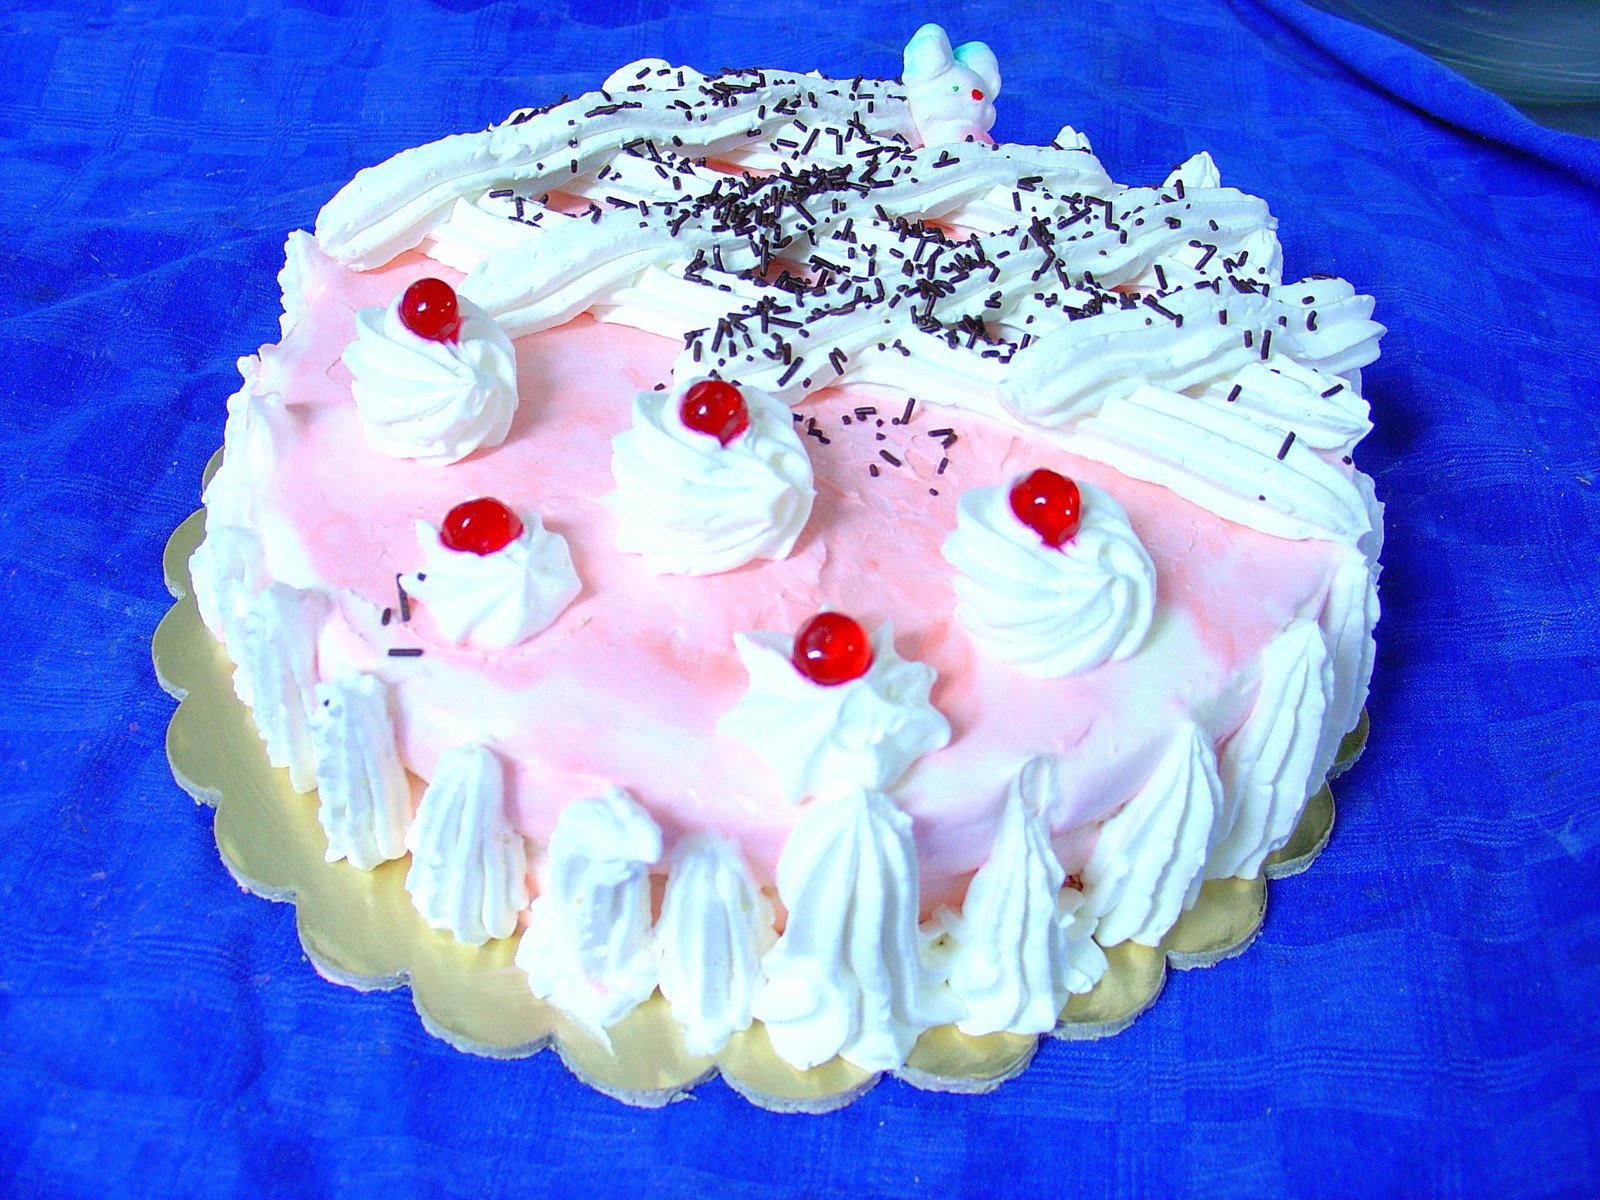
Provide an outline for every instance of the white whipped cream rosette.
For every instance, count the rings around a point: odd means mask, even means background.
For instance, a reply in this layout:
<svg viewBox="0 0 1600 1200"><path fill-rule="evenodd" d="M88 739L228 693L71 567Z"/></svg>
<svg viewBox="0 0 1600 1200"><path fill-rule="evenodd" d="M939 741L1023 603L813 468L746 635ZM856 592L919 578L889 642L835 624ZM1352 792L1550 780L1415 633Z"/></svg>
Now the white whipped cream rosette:
<svg viewBox="0 0 1600 1200"><path fill-rule="evenodd" d="M624 551L641 554L649 568L658 574L703 575L728 571L758 558L781 559L788 555L810 514L815 495L811 462L795 431L791 411L762 390L738 385L748 414L748 427L724 444L716 436L688 428L681 418L681 404L696 380L667 392L639 394L634 401L632 425L613 439L612 472L618 488L606 498L619 519L617 546Z"/></svg>
<svg viewBox="0 0 1600 1200"><path fill-rule="evenodd" d="M986 657L1038 677L1051 678L1081 673L1110 660L1126 657L1141 646L1152 622L1155 594L1155 567L1122 508L1105 490L1080 481L1081 522L1077 533L1057 549L1046 544L1013 513L1006 485L969 489L958 501L956 530L944 541L943 555L958 571L952 582L961 602L955 613Z"/></svg>
<svg viewBox="0 0 1600 1200"><path fill-rule="evenodd" d="M550 626L582 590L564 537L545 530L536 511L521 515L523 532L502 548L487 554L452 549L443 543L439 528L423 520L416 523L416 534L427 558L422 570L401 575L401 585L409 595L425 604L441 631L453 642L483 648L508 648L526 640Z"/></svg>
<svg viewBox="0 0 1600 1200"><path fill-rule="evenodd" d="M400 316L398 299L385 308L364 308L356 314L357 338L346 347L342 359L353 375L351 388L369 443L387 455L438 465L454 463L481 448L497 446L505 440L518 406L515 353L510 339L493 318L465 297L457 297L460 325L456 338L442 341L423 337L406 327Z"/></svg>
<svg viewBox="0 0 1600 1200"><path fill-rule="evenodd" d="M754 883L735 842L719 834L703 832L684 837L673 851L655 934L660 989L685 1031L685 1046L692 1054L712 1054L721 1049L732 1035L748 1027L752 1019L751 1004L761 977L760 956L774 941L772 906Z"/></svg>
<svg viewBox="0 0 1600 1200"><path fill-rule="evenodd" d="M412 817L410 784L399 755L387 687L378 677L346 667L332 678L315 686L316 701L310 712L310 733L315 753L319 820L327 838L326 861L346 859L357 869L368 870L406 853L404 837Z"/></svg>
<svg viewBox="0 0 1600 1200"><path fill-rule="evenodd" d="M1130 800L1101 826L1092 857L1081 873L1084 886L1082 910L1097 921L1096 940L1106 948L1128 940L1154 947L1197 896L1215 815L1224 798L1216 759L1205 732L1192 722L1187 722L1174 734L1152 774Z"/></svg>
<svg viewBox="0 0 1600 1200"><path fill-rule="evenodd" d="M772 769L786 798L793 804L810 798L825 799L863 788L886 789L898 781L917 758L947 745L952 734L948 721L928 700L936 674L930 666L901 658L894 649L892 628L885 623L871 638L872 664L862 676L837 685L821 685L801 674L791 661L794 638L764 631L735 635L736 646L749 675L748 693L718 722L718 733L747 745Z"/></svg>
<svg viewBox="0 0 1600 1200"><path fill-rule="evenodd" d="M529 909L528 920L514 959L527 975L531 991L579 1020L602 1041L608 1040L605 1031L649 996L657 984L657 968L651 933L651 894L649 870L662 853L662 832L648 814L624 790L614 787L601 796L576 802L561 812L550 838L540 893Z"/></svg>
<svg viewBox="0 0 1600 1200"><path fill-rule="evenodd" d="M788 913L785 931L763 960L763 981L754 1003L754 1015L763 1021L775 1052L802 1071L839 1055L867 1071L900 1067L923 1030L959 1018L962 1007L944 983L944 974L920 926L919 874L910 818L881 791L857 789L809 808L790 836L777 867L777 888Z"/></svg>
<svg viewBox="0 0 1600 1200"><path fill-rule="evenodd" d="M1030 759L1010 784L988 861L971 880L960 914L946 920L952 947L949 985L967 1010L958 1027L975 1037L994 1032L1041 1033L1052 1031L1069 996L1089 991L1107 970L1107 959L1093 937L1095 918L1083 908L1081 891L1064 888L1065 872L1051 844L1046 813L1057 789L1049 758Z"/></svg>
<svg viewBox="0 0 1600 1200"><path fill-rule="evenodd" d="M448 931L457 941L474 946L514 933L518 914L528 905L526 842L511 824L506 809L504 766L498 756L484 745L472 743L446 750L441 756L403 843L412 855L404 885L416 910L432 928Z"/></svg>

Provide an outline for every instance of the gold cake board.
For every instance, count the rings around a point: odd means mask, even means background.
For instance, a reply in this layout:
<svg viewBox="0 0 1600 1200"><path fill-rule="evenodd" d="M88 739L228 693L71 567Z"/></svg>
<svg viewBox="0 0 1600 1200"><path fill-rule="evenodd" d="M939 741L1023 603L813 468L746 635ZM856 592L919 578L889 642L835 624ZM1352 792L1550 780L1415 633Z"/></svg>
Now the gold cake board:
<svg viewBox="0 0 1600 1200"><path fill-rule="evenodd" d="M631 1105L654 1107L679 1099L715 1072L754 1103L778 1111L826 1112L847 1104L880 1078L840 1059L800 1072L777 1057L759 1021L712 1057L696 1057L684 1049L680 1029L659 992L609 1030L609 1047L529 991L524 973L513 963L514 936L473 949L425 925L403 887L407 859L390 861L368 873L324 858L325 836L317 818L317 795L293 792L285 770L270 767L248 710L232 693L230 661L200 620L189 582L188 559L203 538L203 512L195 512L174 531L163 556L168 588L177 599L153 636L152 655L160 684L180 702L167 729L167 752L175 780L197 800L216 807L215 835L224 863L242 888L268 898L296 903L298 937L317 971L330 980L364 990L409 986L415 1008L428 1032L463 1051L501 1058L528 1056L552 1044L571 1072L599 1091ZM1073 1040L1105 1037L1125 1029L1156 1000L1170 966L1181 969L1210 965L1244 950L1259 932L1266 908L1266 881L1235 879L1207 881L1196 904L1154 949L1127 942L1108 950L1109 969L1095 989L1068 1002L1053 1036ZM897 1076L920 1089L984 1093L1022 1072L1036 1052L1039 1037L1001 1034L972 1038L947 1025L924 1033ZM1288 845L1268 859L1263 874L1271 879L1304 870L1327 842L1335 814L1332 794L1325 785L1310 800ZM1355 759L1366 741L1366 714L1344 742L1331 778Z"/></svg>

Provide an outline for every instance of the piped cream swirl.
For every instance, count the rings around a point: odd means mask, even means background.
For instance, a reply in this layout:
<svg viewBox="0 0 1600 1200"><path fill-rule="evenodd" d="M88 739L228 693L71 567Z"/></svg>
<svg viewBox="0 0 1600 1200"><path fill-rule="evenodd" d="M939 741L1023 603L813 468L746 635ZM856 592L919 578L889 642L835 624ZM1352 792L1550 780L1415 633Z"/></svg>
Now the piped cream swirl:
<svg viewBox="0 0 1600 1200"><path fill-rule="evenodd" d="M461 324L457 340L442 342L424 338L408 329L400 319L398 299L386 308L364 308L356 314L357 338L346 347L342 358L352 375L351 389L369 442L382 453L435 465L453 464L480 448L498 446L507 436L518 405L515 354L509 338L492 317L465 297L458 297Z"/></svg>
<svg viewBox="0 0 1600 1200"><path fill-rule="evenodd" d="M1099 918L1095 936L1103 947L1127 941L1156 946L1197 892L1215 815L1223 799L1216 759L1205 733L1190 721L1176 732L1153 773L1137 793L1102 826L1093 854L1082 873L1085 889L1084 910Z"/></svg>
<svg viewBox="0 0 1600 1200"><path fill-rule="evenodd" d="M1323 633L1316 622L1303 619L1292 624L1261 652L1259 690L1248 718L1225 746L1218 765L1223 790L1213 829L1205 874L1207 878L1256 877L1266 857L1287 842L1311 792L1321 786L1338 742L1323 737L1333 684L1333 670Z"/></svg>
<svg viewBox="0 0 1600 1200"><path fill-rule="evenodd" d="M414 906L430 927L448 932L458 941L474 946L513 933L518 913L528 904L526 843L509 822L506 810L504 768L497 754L480 744L466 744L443 752L404 840L412 859L404 884Z"/></svg>
<svg viewBox="0 0 1600 1200"><path fill-rule="evenodd" d="M1089 991L1106 971L1106 956L1092 937L1096 921L1082 907L1082 893L1063 887L1065 873L1051 845L1045 812L1055 793L1051 760L1037 757L1026 763L1010 786L989 859L972 879L959 917L948 929L954 946L950 969L950 986L967 1011L958 1028L975 1037L1002 1030L1022 1034L1053 1030L1069 995Z"/></svg>
<svg viewBox="0 0 1600 1200"><path fill-rule="evenodd" d="M651 900L649 868L662 855L661 829L623 789L612 788L602 796L573 803L561 812L551 837L541 893L533 904L514 960L527 974L531 990L579 1020L604 1042L609 1039L604 1031L648 997L656 985L656 964L651 937Z"/></svg>
<svg viewBox="0 0 1600 1200"><path fill-rule="evenodd" d="M986 656L1037 677L1053 678L1084 672L1105 662L1131 655L1143 642L1152 620L1155 595L1155 566L1119 504L1101 488L1080 481L1082 521L1077 534L1058 549L1048 546L1011 511L1008 486L970 488L957 503L957 529L944 541L943 555L958 571L952 582L961 601L955 613Z"/></svg>
<svg viewBox="0 0 1600 1200"><path fill-rule="evenodd" d="M685 1027L684 1046L692 1054L711 1054L721 1049L732 1035L750 1026L752 999L760 979L760 957L773 941L771 905L753 883L735 842L717 833L696 833L681 840L673 852L655 935L660 989L676 1019Z"/></svg>
<svg viewBox="0 0 1600 1200"><path fill-rule="evenodd" d="M758 558L781 559L788 555L810 514L815 494L811 463L796 433L789 409L758 389L740 386L748 413L748 427L724 446L717 437L689 429L679 416L683 396L697 380L666 393L640 393L634 401L632 426L613 439L612 472L618 488L606 498L620 520L616 543L623 551L640 554L656 574L703 575L725 572Z"/></svg>
<svg viewBox="0 0 1600 1200"><path fill-rule="evenodd" d="M502 549L485 555L445 547L437 527L420 520L415 529L427 560L422 570L402 575L401 583L408 594L424 603L442 632L455 643L506 649L536 635L553 623L582 590L564 537L545 530L537 512L523 513L524 532Z"/></svg>
<svg viewBox="0 0 1600 1200"><path fill-rule="evenodd" d="M958 1018L961 1010L932 959L918 922L920 908L917 861L910 820L883 792L859 790L809 809L790 836L777 866L777 886L788 913L785 931L763 961L764 981L753 1006L779 1056L803 1070L840 1056L869 1071L899 1067L924 1029Z"/></svg>
<svg viewBox="0 0 1600 1200"><path fill-rule="evenodd" d="M765 632L735 635L736 646L749 675L749 692L719 721L718 732L750 747L774 773L784 796L793 804L810 798L827 799L863 788L886 789L899 780L917 758L947 745L952 735L948 721L928 700L936 672L924 664L903 659L895 651L891 626L885 624L872 636L873 663L864 676L828 687L804 677L791 662L793 637Z"/></svg>
<svg viewBox="0 0 1600 1200"><path fill-rule="evenodd" d="M410 783L400 760L386 685L375 676L346 668L314 689L318 703L311 709L310 732L316 756L318 818L327 837L326 861L345 859L358 869L368 870L406 853L404 837L412 816Z"/></svg>

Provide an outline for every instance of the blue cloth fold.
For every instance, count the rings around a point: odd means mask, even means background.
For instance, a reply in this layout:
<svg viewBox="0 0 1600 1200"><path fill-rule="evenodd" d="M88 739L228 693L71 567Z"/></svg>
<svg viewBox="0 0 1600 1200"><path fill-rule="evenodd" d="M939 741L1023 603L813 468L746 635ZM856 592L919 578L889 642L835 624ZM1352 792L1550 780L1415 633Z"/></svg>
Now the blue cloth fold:
<svg viewBox="0 0 1600 1200"><path fill-rule="evenodd" d="M733 0L525 3L508 0L301 0L272 6L52 0L0 14L0 254L0 606L8 633L0 668L0 1193L19 1196L396 1194L859 1197L1032 1195L1581 1196L1600 1180L1600 692L1598 688L1600 147L1542 128L1412 50L1288 0L1104 0L986 6L804 0L754 10ZM1289 273L1338 272L1373 294L1390 333L1366 381L1377 427L1360 454L1389 507L1380 646L1369 753L1339 787L1339 828L1311 872L1276 884L1263 936L1241 959L1172 978L1159 1004L1127 1033L1101 1044L1046 1044L1026 1075L985 1099L927 1095L892 1080L831 1117L781 1118L752 1108L718 1081L664 1112L630 1111L574 1082L552 1054L506 1064L459 1055L423 1032L404 992L362 995L322 981L301 957L291 909L240 894L217 859L210 820L169 778L162 736L172 705L150 674L148 637L168 605L159 566L166 534L196 506L199 472L218 443L237 356L276 339L282 240L358 169L398 150L599 84L614 66L647 54L701 66L774 65L844 76L897 74L900 45L926 19L995 47L1005 76L997 135L1042 143L1067 122L1087 133L1116 179L1148 184L1195 150L1210 149L1226 182L1267 197L1280 221Z"/></svg>

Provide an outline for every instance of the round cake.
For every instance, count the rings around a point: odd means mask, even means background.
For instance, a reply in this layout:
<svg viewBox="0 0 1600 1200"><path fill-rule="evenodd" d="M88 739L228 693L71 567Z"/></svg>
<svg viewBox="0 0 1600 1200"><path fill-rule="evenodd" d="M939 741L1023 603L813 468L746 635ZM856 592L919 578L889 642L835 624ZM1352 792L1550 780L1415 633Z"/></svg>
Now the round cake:
<svg viewBox="0 0 1600 1200"><path fill-rule="evenodd" d="M785 1062L895 1069L928 1028L1040 1034L1105 972L1105 947L1159 943L1209 879L1252 878L1285 842L1361 713L1372 668L1381 509L1351 453L1370 428L1359 371L1378 354L1371 298L1324 274L1286 281L1268 206L1227 186L1202 152L1155 186L1118 186L1070 126L1043 148L991 140L1000 75L992 52L927 25L912 38L898 82L746 70L710 76L650 59L621 68L596 91L400 154L358 174L286 248L281 342L243 360L192 575L202 619L224 644L271 761L317 800L329 858L363 870L409 855L405 887L426 923L469 945L511 937L530 988L599 1037L659 988L693 1053L712 1054L757 1019Z"/></svg>

